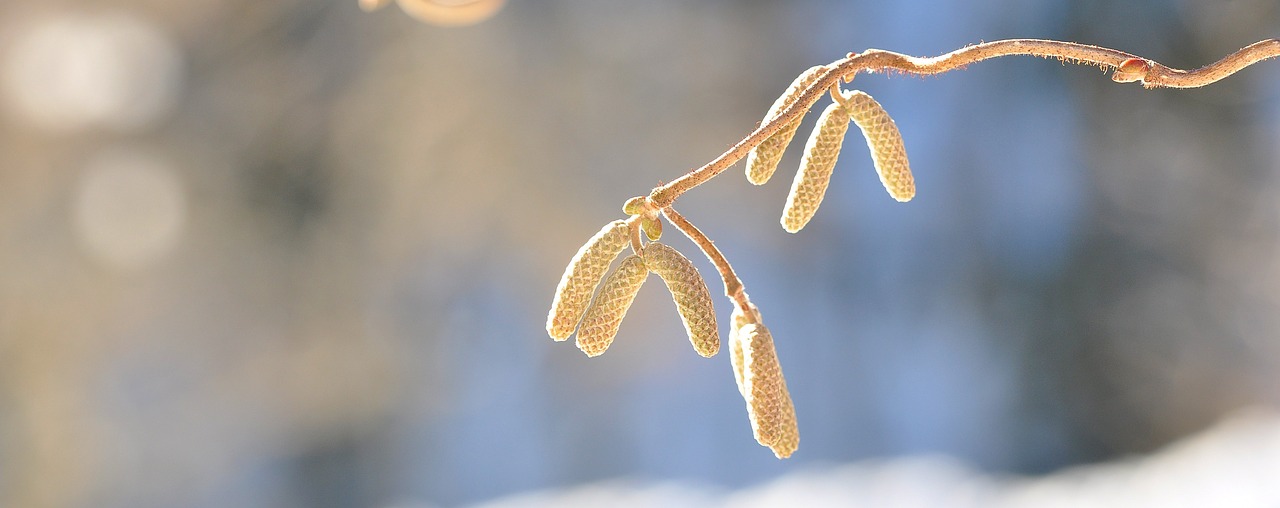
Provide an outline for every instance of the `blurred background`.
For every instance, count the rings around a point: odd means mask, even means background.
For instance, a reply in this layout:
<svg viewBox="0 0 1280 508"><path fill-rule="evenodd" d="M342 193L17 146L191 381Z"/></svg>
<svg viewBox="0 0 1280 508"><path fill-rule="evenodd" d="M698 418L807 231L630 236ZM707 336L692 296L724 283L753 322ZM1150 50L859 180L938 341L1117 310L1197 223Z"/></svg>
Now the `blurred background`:
<svg viewBox="0 0 1280 508"><path fill-rule="evenodd" d="M1067 468L1149 454L1220 424L1271 438L1235 440L1204 464L1280 464L1280 76L1280 62L1265 62L1202 90L1151 90L1113 83L1100 70L1025 57L992 60L934 78L862 75L850 86L873 94L895 118L905 138L920 193L906 206L886 196L863 144L852 132L821 211L803 232L790 236L777 224L802 143L797 140L768 187L750 186L736 167L681 199L677 207L725 250L772 330L799 416L801 449L783 462L755 442L725 354L706 360L692 353L668 295L653 281L640 294L609 354L589 360L570 343L552 343L543 326L554 288L568 260L627 200L710 160L750 130L797 73L869 46L929 57L983 40L1034 36L1109 46L1182 68L1203 66L1247 44L1280 35L1280 3L1273 1L989 1L956 6L919 1L676 2L511 0L490 19L465 28L431 25L392 7L365 14L354 0L55 0L0 3L0 507L449 507L504 499L557 505L548 492L604 482L683 486L638 504L732 504L736 490L790 484L840 505L841 493L803 486L826 479L856 491L856 476L896 470L906 492L928 488L932 478L1057 478ZM1236 471L1223 477L1228 492L1280 496ZM664 240L689 254L706 275L715 272L674 230ZM1187 487L1177 468L1163 468L1149 484ZM629 494L611 491L584 498L605 505ZM722 325L731 309L712 279ZM1124 481L1101 499L1121 499Z"/></svg>

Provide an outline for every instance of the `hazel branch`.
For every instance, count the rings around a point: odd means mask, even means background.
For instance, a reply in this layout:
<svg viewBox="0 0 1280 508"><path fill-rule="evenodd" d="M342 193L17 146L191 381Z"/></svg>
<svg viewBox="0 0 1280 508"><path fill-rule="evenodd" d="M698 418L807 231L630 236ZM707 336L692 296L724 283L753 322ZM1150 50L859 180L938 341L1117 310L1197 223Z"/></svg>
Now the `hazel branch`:
<svg viewBox="0 0 1280 508"><path fill-rule="evenodd" d="M726 296L732 299L741 309L750 307L749 299L745 293L744 286L723 254L705 234L680 214L670 207L662 208L662 214L686 236L696 244L717 269L724 283Z"/></svg>
<svg viewBox="0 0 1280 508"><path fill-rule="evenodd" d="M685 192L711 179L744 157L764 140L805 113L825 92L841 80L849 81L859 72L897 72L921 76L941 74L980 61L1003 56L1024 55L1058 59L1067 63L1095 65L1107 70L1115 69L1112 79L1120 83L1138 81L1146 88L1194 88L1214 83L1258 62L1280 56L1280 40L1268 39L1249 45L1209 65L1191 71L1167 67L1154 61L1114 49L1069 42L1034 39L1010 39L971 45L937 57L920 58L883 50L869 49L859 54L851 54L832 63L800 96L793 104L768 121L712 161L652 191L648 198L656 208L666 209Z"/></svg>

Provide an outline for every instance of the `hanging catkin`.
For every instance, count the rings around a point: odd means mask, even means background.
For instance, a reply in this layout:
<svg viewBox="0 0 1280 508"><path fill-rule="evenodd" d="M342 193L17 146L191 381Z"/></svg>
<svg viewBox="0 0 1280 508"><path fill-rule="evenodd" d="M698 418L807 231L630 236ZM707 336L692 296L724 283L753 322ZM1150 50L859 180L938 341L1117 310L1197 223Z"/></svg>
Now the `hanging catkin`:
<svg viewBox="0 0 1280 508"><path fill-rule="evenodd" d="M872 156L875 168L884 187L893 198L901 202L909 201L915 194L915 187L907 156L901 135L893 120L878 102L864 92L854 91L848 102L853 120L860 128L866 140Z"/></svg>
<svg viewBox="0 0 1280 508"><path fill-rule="evenodd" d="M801 115L766 139L749 152L746 164L746 175L748 180L755 185L764 185L775 171L784 152L800 125L803 115ZM767 122L792 105L806 88L825 70L825 66L819 65L811 68L802 73L775 102L767 112L762 122Z"/></svg>
<svg viewBox="0 0 1280 508"><path fill-rule="evenodd" d="M823 111L813 132L807 141L803 158L784 207L781 223L786 231L793 233L798 232L811 220L824 197L850 122L850 112L839 103L833 103Z"/></svg>
<svg viewBox="0 0 1280 508"><path fill-rule="evenodd" d="M730 352L730 359L738 389L745 399L747 394L744 385L743 358L743 349L741 333L741 329L752 322L748 317L748 312L754 315L755 322L759 322L761 318L758 310L754 305L749 303L751 310L745 311L735 303L734 309L731 315L731 325L729 338Z"/></svg>
<svg viewBox="0 0 1280 508"><path fill-rule="evenodd" d="M690 261L676 250L664 244L654 242L646 246L643 250L644 263L650 271L659 275L664 281L674 300L693 347L701 356L708 357L715 355L719 351L720 342L716 320L710 292L704 280Z"/></svg>
<svg viewBox="0 0 1280 508"><path fill-rule="evenodd" d="M586 355L594 357L604 353L616 336L620 324L649 273L641 257L637 255L631 255L624 259L616 270L603 283L598 294L586 312L578 330L576 344Z"/></svg>
<svg viewBox="0 0 1280 508"><path fill-rule="evenodd" d="M743 348L744 382L748 411L754 435L759 443L770 448L779 459L789 457L798 447L799 438L794 409L777 357L772 338L767 328L760 324L748 324L739 331Z"/></svg>
<svg viewBox="0 0 1280 508"><path fill-rule="evenodd" d="M561 341L572 335L591 300L592 296L609 266L629 241L629 229L624 221L619 220L609 223L579 249L568 265L558 285L551 309L548 315L547 331L554 340Z"/></svg>

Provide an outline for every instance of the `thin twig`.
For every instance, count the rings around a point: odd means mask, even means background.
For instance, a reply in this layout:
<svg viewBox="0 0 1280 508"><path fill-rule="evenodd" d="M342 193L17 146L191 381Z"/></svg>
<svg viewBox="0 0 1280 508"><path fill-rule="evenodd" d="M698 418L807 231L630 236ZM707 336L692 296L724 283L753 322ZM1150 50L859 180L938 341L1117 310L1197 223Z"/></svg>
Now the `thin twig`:
<svg viewBox="0 0 1280 508"><path fill-rule="evenodd" d="M1033 39L1011 39L972 45L937 57L920 58L872 48L859 54L851 54L828 65L828 69L808 87L792 105L762 124L754 131L718 157L705 165L652 191L649 197L655 207L664 209L672 204L682 194L714 177L747 155L749 151L782 128L806 113L825 91L842 79L848 80L860 72L878 72L893 71L921 76L938 74L962 68L976 62L1001 56L1024 55L1058 59L1068 63L1095 65L1107 69L1117 69L1124 65L1124 70L1112 76L1118 82L1140 81L1146 87L1194 88L1211 84L1255 63L1280 56L1280 39L1267 39L1241 49L1212 64L1189 71L1167 67L1154 61L1113 49L1069 42Z"/></svg>
<svg viewBox="0 0 1280 508"><path fill-rule="evenodd" d="M725 257L709 238L700 230L671 207L667 207L662 210L663 215L697 245L716 268L724 283L726 296L734 300L740 308L749 308L750 304L742 283Z"/></svg>
<svg viewBox="0 0 1280 508"><path fill-rule="evenodd" d="M625 221L629 229L630 243L634 255L642 255L643 245L641 238L640 222L643 218L639 215L630 217Z"/></svg>

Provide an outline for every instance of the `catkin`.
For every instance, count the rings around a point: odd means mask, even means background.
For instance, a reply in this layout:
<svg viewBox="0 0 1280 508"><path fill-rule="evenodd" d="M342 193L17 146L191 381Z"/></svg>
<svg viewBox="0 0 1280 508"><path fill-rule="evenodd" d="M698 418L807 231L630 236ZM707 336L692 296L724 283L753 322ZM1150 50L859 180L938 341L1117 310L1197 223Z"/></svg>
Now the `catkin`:
<svg viewBox="0 0 1280 508"><path fill-rule="evenodd" d="M854 122L858 125L867 141L875 167L883 185L892 197L901 202L909 201L915 194L915 187L901 135L893 120L878 102L864 92L854 91L848 102Z"/></svg>
<svg viewBox="0 0 1280 508"><path fill-rule="evenodd" d="M800 126L802 118L798 118L783 127L750 151L746 163L746 175L748 180L755 185L763 185L771 178L787 146ZM811 68L802 73L775 102L767 112L762 122L767 122L792 105L806 88L815 81L820 74L827 69L820 64Z"/></svg>
<svg viewBox="0 0 1280 508"><path fill-rule="evenodd" d="M796 175L784 208L781 223L785 230L792 233L798 232L811 220L824 197L850 122L849 110L838 103L833 103L823 111L813 132L806 143L805 151L800 168Z"/></svg>
<svg viewBox="0 0 1280 508"><path fill-rule="evenodd" d="M772 338L767 328L760 324L748 324L739 331L743 346L744 380L748 411L754 435L759 443L770 448L779 459L789 457L798 447L799 438L794 409L777 357Z"/></svg>
<svg viewBox="0 0 1280 508"><path fill-rule="evenodd" d="M641 257L637 255L631 255L624 259L616 270L604 281L598 294L586 312L578 330L576 344L584 353L591 357L603 354L615 338L621 322L649 273Z"/></svg>
<svg viewBox="0 0 1280 508"><path fill-rule="evenodd" d="M731 315L731 325L729 338L730 352L730 359L738 389L745 399L747 394L744 385L743 360L743 350L740 330L751 322L748 318L746 312L735 304L735 308ZM759 313L755 306L751 304L750 311L754 314L756 322L760 321Z"/></svg>
<svg viewBox="0 0 1280 508"><path fill-rule="evenodd" d="M609 223L579 249L568 265L558 285L551 309L548 315L547 328L549 334L554 340L561 341L572 335L591 300L592 296L609 266L629 241L629 229L624 221L619 220Z"/></svg>
<svg viewBox="0 0 1280 508"><path fill-rule="evenodd" d="M674 300L693 347L701 356L710 357L718 352L720 343L716 319L709 289L697 270L687 258L674 249L664 244L654 242L646 246L643 250L644 263L650 271L659 275L664 281Z"/></svg>

